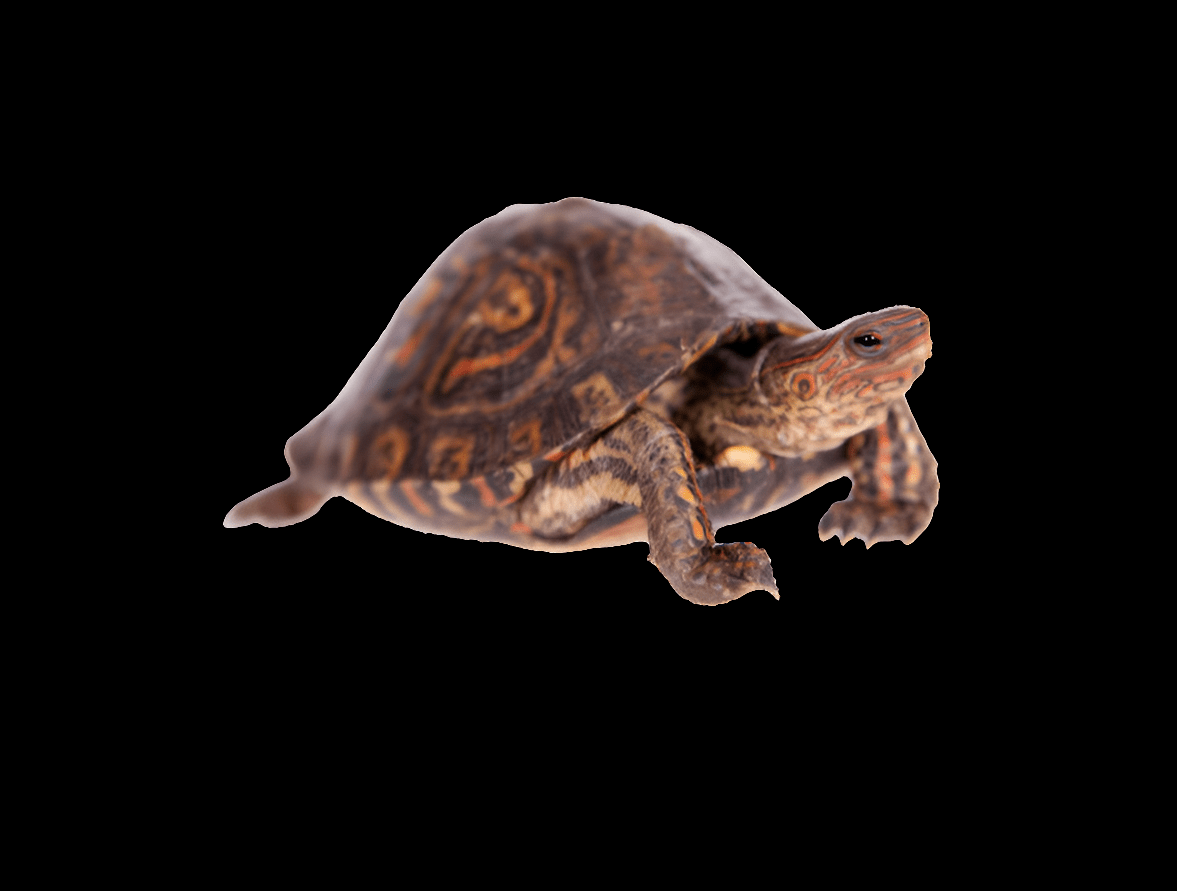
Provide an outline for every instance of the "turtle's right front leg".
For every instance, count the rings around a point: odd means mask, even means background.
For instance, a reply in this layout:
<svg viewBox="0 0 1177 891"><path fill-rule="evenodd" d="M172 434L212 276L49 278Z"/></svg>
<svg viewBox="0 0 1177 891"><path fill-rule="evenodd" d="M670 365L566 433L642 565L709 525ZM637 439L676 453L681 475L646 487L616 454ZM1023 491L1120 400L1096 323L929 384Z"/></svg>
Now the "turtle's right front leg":
<svg viewBox="0 0 1177 891"><path fill-rule="evenodd" d="M614 426L574 462L569 462L528 494L522 507L522 520L540 534L568 535L612 504L625 502L638 504L646 520L651 559L681 597L698 604L716 604L733 600L753 590L767 590L779 597L767 553L749 542L716 544L697 481L687 437L672 423L642 408ZM578 517L571 517L570 505L575 504Z"/></svg>

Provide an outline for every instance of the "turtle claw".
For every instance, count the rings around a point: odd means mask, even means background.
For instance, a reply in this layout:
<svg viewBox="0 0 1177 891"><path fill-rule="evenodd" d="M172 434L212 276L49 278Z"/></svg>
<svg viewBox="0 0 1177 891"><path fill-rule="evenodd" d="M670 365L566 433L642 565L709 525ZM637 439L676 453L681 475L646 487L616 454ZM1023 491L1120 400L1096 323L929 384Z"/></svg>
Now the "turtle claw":
<svg viewBox="0 0 1177 891"><path fill-rule="evenodd" d="M930 523L933 508L918 502L888 502L881 504L858 500L852 497L832 505L819 523L819 539L825 541L836 535L842 545L856 537L862 540L868 550L873 544L884 541L901 541L906 544L912 543Z"/></svg>
<svg viewBox="0 0 1177 891"><path fill-rule="evenodd" d="M779 601L779 594L767 552L750 542L715 544L705 554L701 563L696 564L677 578L670 578L675 590L685 599L698 604L711 605L728 602L755 590L767 590Z"/></svg>

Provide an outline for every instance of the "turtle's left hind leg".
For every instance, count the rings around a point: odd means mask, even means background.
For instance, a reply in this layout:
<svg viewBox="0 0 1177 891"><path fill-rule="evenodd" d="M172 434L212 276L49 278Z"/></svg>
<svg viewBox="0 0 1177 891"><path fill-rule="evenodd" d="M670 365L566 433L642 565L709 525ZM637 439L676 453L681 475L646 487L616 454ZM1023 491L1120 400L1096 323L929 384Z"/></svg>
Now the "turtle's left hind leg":
<svg viewBox="0 0 1177 891"><path fill-rule="evenodd" d="M646 518L650 558L682 598L704 605L728 602L756 589L778 594L767 553L749 542L716 545L697 482L688 439L674 424L641 408L608 431L587 450L566 457L554 473L539 482L520 504L521 520L542 536L570 535L614 503L638 504Z"/></svg>

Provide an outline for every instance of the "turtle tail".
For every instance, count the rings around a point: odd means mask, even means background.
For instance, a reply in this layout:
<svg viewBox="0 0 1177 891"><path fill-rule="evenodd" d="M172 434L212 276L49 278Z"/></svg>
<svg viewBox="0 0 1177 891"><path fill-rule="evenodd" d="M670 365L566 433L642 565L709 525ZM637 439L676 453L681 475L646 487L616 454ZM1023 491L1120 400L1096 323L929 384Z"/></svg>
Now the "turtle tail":
<svg viewBox="0 0 1177 891"><path fill-rule="evenodd" d="M280 527L298 523L314 515L333 494L314 486L304 477L292 475L289 479L274 485L242 501L231 510L224 520L224 526L230 528L256 523L269 527Z"/></svg>

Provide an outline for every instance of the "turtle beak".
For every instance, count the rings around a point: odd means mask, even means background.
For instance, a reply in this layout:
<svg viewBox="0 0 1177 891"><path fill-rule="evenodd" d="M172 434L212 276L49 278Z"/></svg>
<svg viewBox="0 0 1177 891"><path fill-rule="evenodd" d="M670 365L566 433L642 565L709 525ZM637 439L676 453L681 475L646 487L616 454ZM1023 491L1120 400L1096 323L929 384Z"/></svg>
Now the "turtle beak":
<svg viewBox="0 0 1177 891"><path fill-rule="evenodd" d="M897 368L910 368L911 381L923 373L925 361L931 356L931 344L929 319L925 313L917 308L905 307L898 307L888 312L888 317L882 325L886 337L890 339L891 365Z"/></svg>
<svg viewBox="0 0 1177 891"><path fill-rule="evenodd" d="M932 344L930 336L930 324L927 315L920 310L916 310L918 317L912 328L913 337L908 348L911 352L913 361L912 375L912 381L923 373L926 360L932 355Z"/></svg>

